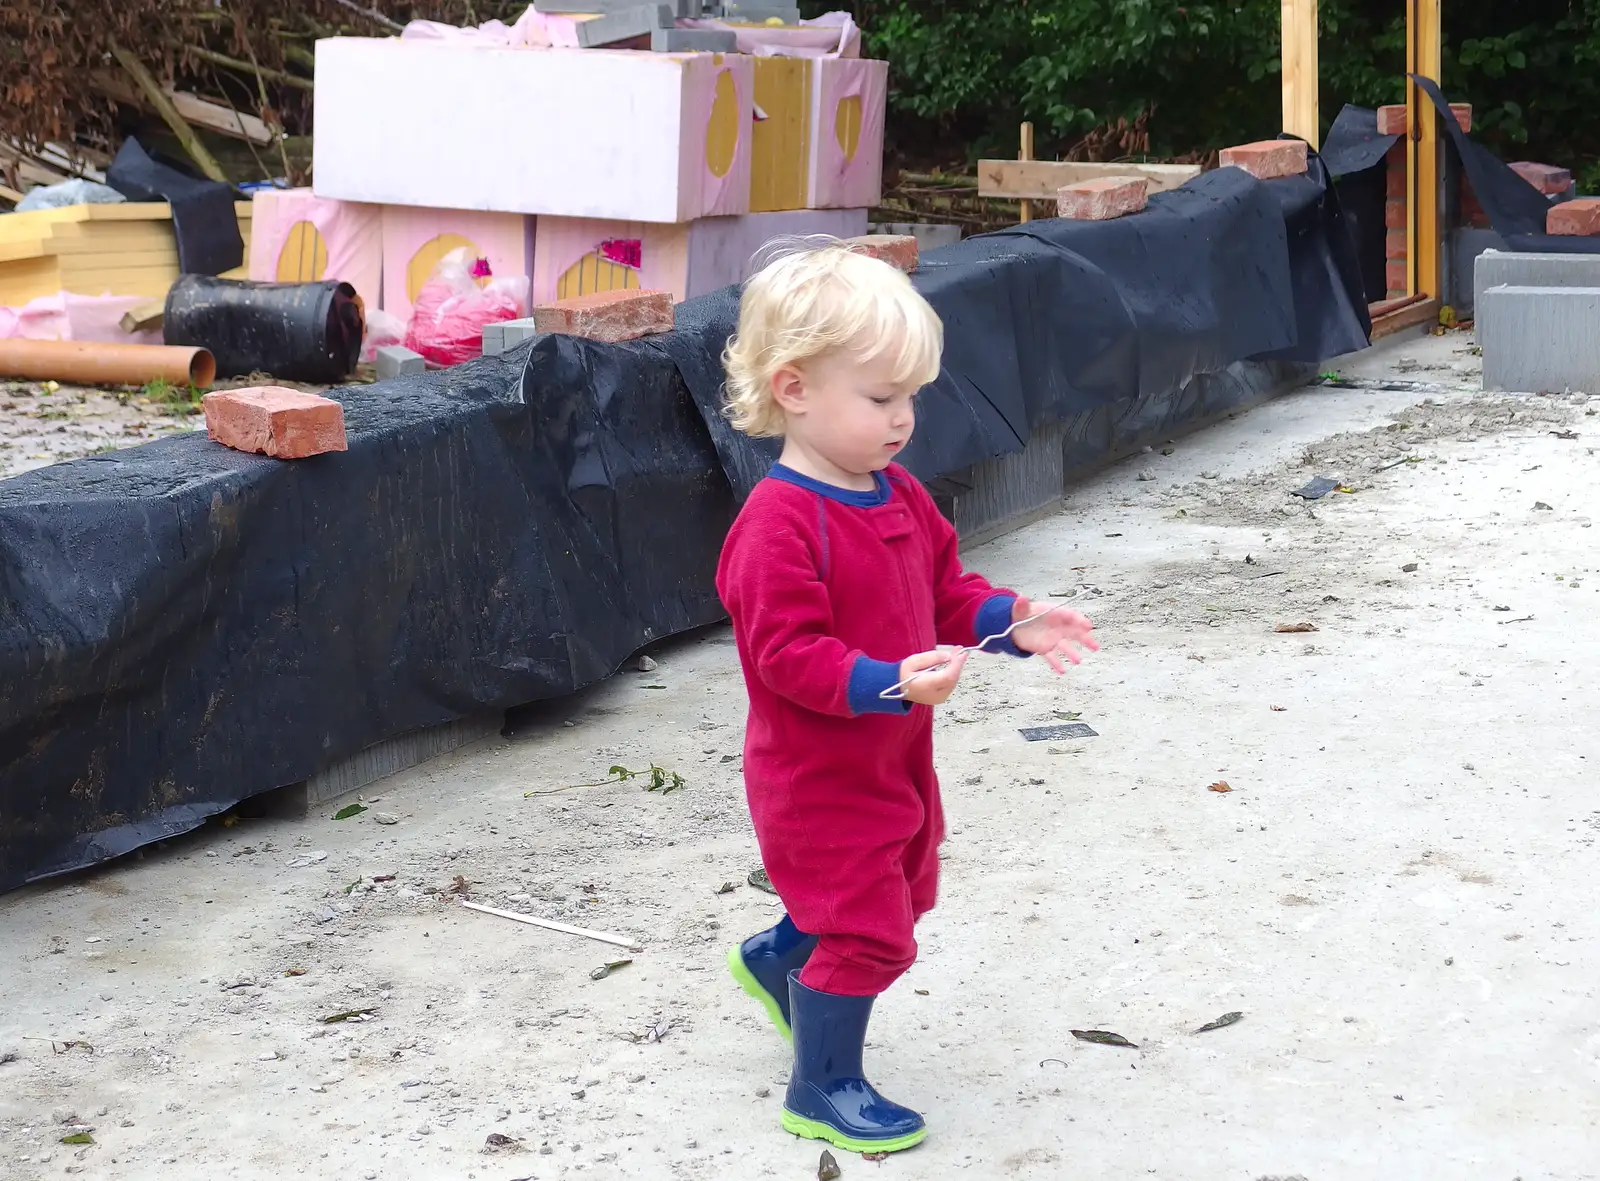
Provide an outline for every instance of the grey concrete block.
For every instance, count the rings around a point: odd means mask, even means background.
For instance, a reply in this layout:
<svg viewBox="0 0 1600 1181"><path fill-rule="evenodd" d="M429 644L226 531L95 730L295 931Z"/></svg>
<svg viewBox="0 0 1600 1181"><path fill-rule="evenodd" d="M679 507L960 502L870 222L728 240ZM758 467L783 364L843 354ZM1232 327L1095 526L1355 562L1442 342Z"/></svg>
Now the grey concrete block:
<svg viewBox="0 0 1600 1181"><path fill-rule="evenodd" d="M1477 257L1474 269L1474 308L1478 307L1485 292L1492 287L1507 286L1562 288L1571 287L1600 287L1600 254L1552 253L1486 251Z"/></svg>
<svg viewBox="0 0 1600 1181"><path fill-rule="evenodd" d="M482 334L482 355L487 356L496 356L504 352L506 347L504 329L505 322L494 322L485 325Z"/></svg>
<svg viewBox="0 0 1600 1181"><path fill-rule="evenodd" d="M507 351L528 340L538 335L534 319L526 318L504 322L501 326L504 336L504 346L503 351Z"/></svg>
<svg viewBox="0 0 1600 1181"><path fill-rule="evenodd" d="M1572 390L1600 393L1600 286L1497 286L1486 288L1476 310L1476 336L1482 352L1484 390L1490 391L1539 393Z"/></svg>
<svg viewBox="0 0 1600 1181"><path fill-rule="evenodd" d="M1475 284L1476 260L1487 251L1504 251L1506 247L1504 239L1492 229L1465 227L1448 232L1445 256L1450 262L1447 281L1448 303L1455 308L1460 318L1471 318L1476 304L1477 291Z"/></svg>
<svg viewBox="0 0 1600 1181"><path fill-rule="evenodd" d="M737 35L730 29L685 29L655 29L651 35L651 51L662 53L707 52L732 53L736 48Z"/></svg>
<svg viewBox="0 0 1600 1181"><path fill-rule="evenodd" d="M604 13L592 20L582 22L577 25L578 40L581 47L596 48L640 37L650 36L657 28L672 28L676 18L673 4L648 4Z"/></svg>
<svg viewBox="0 0 1600 1181"><path fill-rule="evenodd" d="M497 735L504 727L504 712L496 711L415 731L376 744L332 766L308 780L266 793L248 802L247 812L252 816L304 817L329 805L332 801L387 777L467 745Z"/></svg>
<svg viewBox="0 0 1600 1181"><path fill-rule="evenodd" d="M420 354L401 346L385 346L377 349L375 357L377 373L380 379L386 379L408 374L418 374L426 372L426 361Z"/></svg>
<svg viewBox="0 0 1600 1181"><path fill-rule="evenodd" d="M775 3L770 0L754 0L747 2L740 0L723 0L721 7L721 18L730 21L748 23L766 23L775 17L786 24L798 24L800 20L799 7Z"/></svg>

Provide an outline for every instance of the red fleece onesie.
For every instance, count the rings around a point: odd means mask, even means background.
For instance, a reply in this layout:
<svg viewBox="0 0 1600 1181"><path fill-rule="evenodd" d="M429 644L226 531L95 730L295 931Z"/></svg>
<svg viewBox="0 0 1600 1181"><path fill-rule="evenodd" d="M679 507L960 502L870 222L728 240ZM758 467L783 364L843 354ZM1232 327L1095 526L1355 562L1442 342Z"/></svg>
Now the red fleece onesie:
<svg viewBox="0 0 1600 1181"><path fill-rule="evenodd" d="M899 680L899 662L938 644L970 645L1009 626L1014 595L961 568L956 535L919 482L896 464L878 476L876 493L856 493L819 483L780 466L753 491L724 544L716 586L730 614L750 699L745 755L747 796L765 868L797 927L820 940L801 976L806 987L835 994L878 995L915 960L914 922L935 903L944 821L933 760L931 708L881 699L880 692Z"/></svg>

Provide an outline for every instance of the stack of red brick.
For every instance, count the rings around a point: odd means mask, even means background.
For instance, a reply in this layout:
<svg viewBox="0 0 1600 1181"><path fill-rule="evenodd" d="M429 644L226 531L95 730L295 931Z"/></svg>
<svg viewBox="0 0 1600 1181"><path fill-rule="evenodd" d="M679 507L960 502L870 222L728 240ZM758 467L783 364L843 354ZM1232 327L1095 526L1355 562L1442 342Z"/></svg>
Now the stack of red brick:
<svg viewBox="0 0 1600 1181"><path fill-rule="evenodd" d="M1387 199L1386 206L1386 283L1388 299L1404 297L1408 283L1406 228L1408 222L1405 143L1401 140L1391 148L1386 158ZM1568 192L1574 183L1568 170L1544 164L1522 161L1508 166L1547 198ZM1600 210L1589 213L1583 200L1554 206L1546 227L1551 234L1596 233L1583 227L1594 221L1600 226ZM1490 229L1490 222L1465 174L1459 177L1459 222L1464 227ZM1407 109L1403 104L1378 108L1378 134L1405 136L1408 130ZM1472 125L1471 104L1451 104L1451 110L1463 132L1470 132Z"/></svg>

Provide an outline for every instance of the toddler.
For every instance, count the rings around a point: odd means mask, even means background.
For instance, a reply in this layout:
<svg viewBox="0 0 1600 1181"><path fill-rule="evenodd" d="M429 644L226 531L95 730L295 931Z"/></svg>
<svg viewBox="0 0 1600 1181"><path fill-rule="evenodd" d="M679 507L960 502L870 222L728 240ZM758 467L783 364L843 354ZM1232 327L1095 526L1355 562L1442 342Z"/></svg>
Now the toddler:
<svg viewBox="0 0 1600 1181"><path fill-rule="evenodd" d="M1044 609L961 568L956 535L919 482L894 461L913 433L915 393L939 373L943 328L933 310L898 269L837 243L794 250L765 266L744 286L737 332L727 346L728 412L735 427L756 437L782 436L781 458L744 504L722 552L716 585L730 615L750 699L745 755L747 796L765 868L788 913L778 925L729 950L730 972L793 1044L794 1063L781 1117L785 1130L853 1152L890 1152L912 1147L927 1135L922 1116L881 1096L863 1076L862 1053L873 1001L912 965L916 954L913 925L934 906L944 821L933 761L932 710L952 695L967 657L936 646L971 646L1026 620L987 650L1041 656L1058 673L1096 646L1088 620L1066 608Z"/></svg>

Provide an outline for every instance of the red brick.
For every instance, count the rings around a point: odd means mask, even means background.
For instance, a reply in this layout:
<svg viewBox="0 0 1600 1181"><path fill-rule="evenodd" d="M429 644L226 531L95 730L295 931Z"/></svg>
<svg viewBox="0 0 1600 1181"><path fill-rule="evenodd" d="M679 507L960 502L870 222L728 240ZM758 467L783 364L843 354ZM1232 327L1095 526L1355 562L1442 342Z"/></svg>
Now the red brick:
<svg viewBox="0 0 1600 1181"><path fill-rule="evenodd" d="M1574 236L1591 236L1600 235L1600 198L1579 198L1552 206L1547 214L1546 231L1551 235Z"/></svg>
<svg viewBox="0 0 1600 1181"><path fill-rule="evenodd" d="M1389 229L1386 233L1385 247L1387 259L1392 260L1399 259L1404 260L1407 256L1407 233L1405 229Z"/></svg>
<svg viewBox="0 0 1600 1181"><path fill-rule="evenodd" d="M1391 298L1406 295L1409 280L1409 267L1406 259L1392 259L1386 262L1386 289Z"/></svg>
<svg viewBox="0 0 1600 1181"><path fill-rule="evenodd" d="M913 235L898 235L878 234L860 236L846 240L846 245L855 251L888 263L907 273L914 271L918 263L918 241Z"/></svg>
<svg viewBox="0 0 1600 1181"><path fill-rule="evenodd" d="M1377 112L1378 134L1405 136L1408 130L1408 110L1405 104L1381 106ZM1460 103L1452 103L1450 109L1458 125L1463 133L1470 133L1472 126L1472 108L1470 104Z"/></svg>
<svg viewBox="0 0 1600 1181"><path fill-rule="evenodd" d="M1238 167L1259 179L1266 180L1307 173L1307 144L1302 140L1287 139L1263 141L1223 149L1220 154L1220 165Z"/></svg>
<svg viewBox="0 0 1600 1181"><path fill-rule="evenodd" d="M1566 169L1539 163L1523 161L1511 163L1509 167L1531 185L1545 195L1557 195L1565 192L1572 187L1572 179L1570 171Z"/></svg>
<svg viewBox="0 0 1600 1181"><path fill-rule="evenodd" d="M1392 197L1385 200L1385 225L1388 230L1406 229L1408 223L1407 210L1407 200L1403 197Z"/></svg>
<svg viewBox="0 0 1600 1181"><path fill-rule="evenodd" d="M1397 143L1386 156L1386 195L1390 198L1407 199L1408 195L1405 153L1403 145Z"/></svg>
<svg viewBox="0 0 1600 1181"><path fill-rule="evenodd" d="M1097 178L1064 186L1057 192L1057 217L1077 220L1105 221L1142 211L1147 206L1148 184L1144 178L1135 176Z"/></svg>
<svg viewBox="0 0 1600 1181"><path fill-rule="evenodd" d="M614 343L671 331L674 325L673 297L670 292L633 289L593 293L536 306L533 315L536 332L566 334L609 343Z"/></svg>
<svg viewBox="0 0 1600 1181"><path fill-rule="evenodd" d="M285 459L298 459L329 452L348 450L341 403L327 398L282 387L264 386L209 393L202 402L209 437L233 449Z"/></svg>

